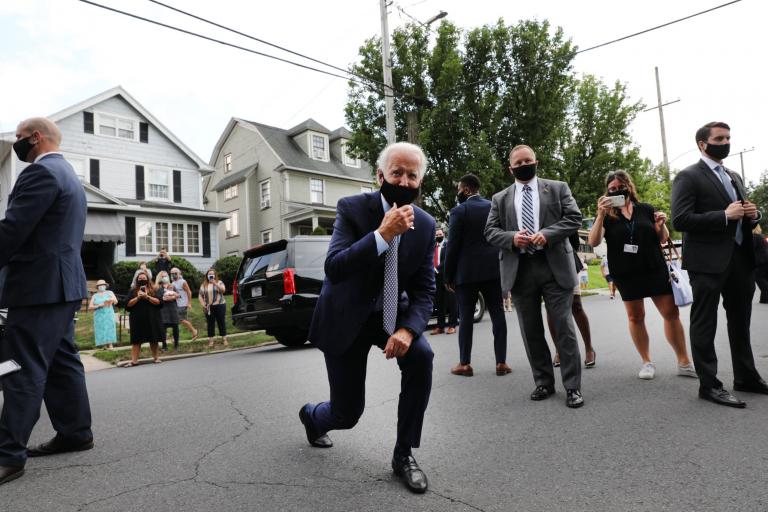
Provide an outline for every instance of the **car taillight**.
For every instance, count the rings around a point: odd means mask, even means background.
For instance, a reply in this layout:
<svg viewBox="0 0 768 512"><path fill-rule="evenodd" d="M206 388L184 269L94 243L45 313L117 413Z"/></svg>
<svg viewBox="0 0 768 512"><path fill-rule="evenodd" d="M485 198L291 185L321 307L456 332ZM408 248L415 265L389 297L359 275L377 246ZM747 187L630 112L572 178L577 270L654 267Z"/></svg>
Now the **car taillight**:
<svg viewBox="0 0 768 512"><path fill-rule="evenodd" d="M234 305L238 302L238 283L237 279L235 279L232 286L233 302Z"/></svg>
<svg viewBox="0 0 768 512"><path fill-rule="evenodd" d="M292 295L296 293L295 278L295 273L294 269L290 268L286 268L283 272L283 276L284 294L288 295Z"/></svg>

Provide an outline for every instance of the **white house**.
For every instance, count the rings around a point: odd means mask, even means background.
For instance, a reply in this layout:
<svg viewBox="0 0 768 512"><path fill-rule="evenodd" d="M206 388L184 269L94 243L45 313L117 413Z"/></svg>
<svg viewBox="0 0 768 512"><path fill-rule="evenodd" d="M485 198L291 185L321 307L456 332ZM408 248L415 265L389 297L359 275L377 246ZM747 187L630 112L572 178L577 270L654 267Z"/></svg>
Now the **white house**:
<svg viewBox="0 0 768 512"><path fill-rule="evenodd" d="M87 277L93 279L110 277L108 269L116 261L153 259L163 246L173 255L184 257L201 270L208 268L219 256L217 231L219 222L229 216L217 211L204 210L202 202L202 178L214 171L120 86L118 86L48 117L62 130L61 150L82 180L87 198L88 210L82 254ZM28 164L18 160L12 149L15 132L0 134L0 215L4 214L8 196L18 176Z"/></svg>

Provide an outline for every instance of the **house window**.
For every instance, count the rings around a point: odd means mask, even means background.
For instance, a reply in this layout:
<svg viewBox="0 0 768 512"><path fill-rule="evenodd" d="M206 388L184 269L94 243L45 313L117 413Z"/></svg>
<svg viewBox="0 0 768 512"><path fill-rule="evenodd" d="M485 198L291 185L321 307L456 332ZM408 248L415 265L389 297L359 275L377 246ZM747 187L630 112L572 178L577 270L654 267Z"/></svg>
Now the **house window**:
<svg viewBox="0 0 768 512"><path fill-rule="evenodd" d="M261 236L262 242L263 244L267 244L272 242L272 234L273 230L269 229L261 232Z"/></svg>
<svg viewBox="0 0 768 512"><path fill-rule="evenodd" d="M324 204L324 180L318 179L310 178L310 197L311 203Z"/></svg>
<svg viewBox="0 0 768 512"><path fill-rule="evenodd" d="M102 136L113 137L129 140L138 140L138 120L127 118L111 114L100 113L96 113L97 133Z"/></svg>
<svg viewBox="0 0 768 512"><path fill-rule="evenodd" d="M348 146L347 142L342 142L341 146L342 158L343 163L347 166L359 168L360 166L360 160L357 158L348 154L347 146Z"/></svg>
<svg viewBox="0 0 768 512"><path fill-rule="evenodd" d="M361 186L361 192L364 193L369 193L373 191L373 187L369 186Z"/></svg>
<svg viewBox="0 0 768 512"><path fill-rule="evenodd" d="M200 254L200 246L199 237L200 223L172 222L148 219L137 219L136 225L137 253L150 254L155 254L163 248L169 249L172 254L179 254L196 255Z"/></svg>
<svg viewBox="0 0 768 512"><path fill-rule="evenodd" d="M271 206L271 188L270 179L260 182L260 205L262 209L267 208Z"/></svg>
<svg viewBox="0 0 768 512"><path fill-rule="evenodd" d="M232 157L231 153L227 153L224 157L224 172L227 173L231 171L232 169Z"/></svg>
<svg viewBox="0 0 768 512"><path fill-rule="evenodd" d="M238 189L239 185L235 184L225 188L225 200L229 200L238 197Z"/></svg>
<svg viewBox="0 0 768 512"><path fill-rule="evenodd" d="M227 238L239 236L239 210L236 210L229 212L230 217L225 220L225 235Z"/></svg>
<svg viewBox="0 0 768 512"><path fill-rule="evenodd" d="M311 145L311 155L312 159L328 161L327 150L327 137L323 135L312 134L310 135Z"/></svg>
<svg viewBox="0 0 768 512"><path fill-rule="evenodd" d="M65 159L70 163L74 170L77 176L79 176L81 180L87 181L86 174L86 160L82 158L77 157L65 156Z"/></svg>
<svg viewBox="0 0 768 512"><path fill-rule="evenodd" d="M148 174L147 189L147 199L169 201L170 199L170 180L171 174L169 170L154 169L150 169Z"/></svg>

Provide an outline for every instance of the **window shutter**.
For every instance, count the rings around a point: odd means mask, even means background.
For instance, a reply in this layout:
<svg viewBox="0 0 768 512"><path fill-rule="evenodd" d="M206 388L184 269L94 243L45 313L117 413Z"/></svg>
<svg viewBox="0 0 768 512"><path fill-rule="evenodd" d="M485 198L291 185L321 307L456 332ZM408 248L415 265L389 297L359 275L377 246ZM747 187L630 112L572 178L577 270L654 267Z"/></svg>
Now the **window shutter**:
<svg viewBox="0 0 768 512"><path fill-rule="evenodd" d="M145 199L144 171L144 166L136 165L135 170L136 194L136 199L141 200Z"/></svg>
<svg viewBox="0 0 768 512"><path fill-rule="evenodd" d="M140 128L139 139L141 143L148 143L148 123L144 122L140 122L139 125Z"/></svg>
<svg viewBox="0 0 768 512"><path fill-rule="evenodd" d="M100 161L97 159L90 159L90 184L100 189Z"/></svg>
<svg viewBox="0 0 768 512"><path fill-rule="evenodd" d="M83 112L84 124L84 133L94 134L94 114L91 112Z"/></svg>
<svg viewBox="0 0 768 512"><path fill-rule="evenodd" d="M210 227L210 222L202 222L202 233L203 253L203 257L211 257L211 250Z"/></svg>
<svg viewBox="0 0 768 512"><path fill-rule="evenodd" d="M181 192L181 171L177 170L173 170L173 203L182 203Z"/></svg>
<svg viewBox="0 0 768 512"><path fill-rule="evenodd" d="M125 223L126 241L125 243L126 257L132 256L136 256L136 246L135 217L131 217L125 216Z"/></svg>

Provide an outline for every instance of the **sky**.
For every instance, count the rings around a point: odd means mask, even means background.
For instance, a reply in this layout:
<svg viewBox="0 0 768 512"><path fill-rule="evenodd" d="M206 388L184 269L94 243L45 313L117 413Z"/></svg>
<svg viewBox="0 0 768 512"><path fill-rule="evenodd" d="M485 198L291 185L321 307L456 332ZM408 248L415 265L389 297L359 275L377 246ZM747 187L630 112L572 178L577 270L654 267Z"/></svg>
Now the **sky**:
<svg viewBox="0 0 768 512"><path fill-rule="evenodd" d="M13 131L20 120L37 115L50 115L119 84L204 160L209 162L214 145L231 117L239 117L287 129L310 117L332 130L344 124L347 82L175 32L73 0L0 1L0 132ZM578 55L573 63L576 73L596 75L609 84L617 80L626 83L631 100L656 105L655 66L659 68L663 101L681 100L664 108L669 160L673 168L682 168L696 161L695 130L708 121L721 120L731 124L732 153L755 147L743 155L746 180L756 181L768 165L768 75L766 64L768 3L761 0L743 0L729 6L656 31ZM390 30L411 21L397 7L423 22L444 9L448 20L465 29L495 23L500 17L511 25L522 19L548 20L582 49L723 4L728 0L695 0L627 2L612 0L545 0L522 2L479 0L398 0L390 9ZM363 41L381 32L379 0L350 0L266 2L262 0L162 0L166 3L241 31L344 68L355 61ZM258 50L296 59L279 51L188 18L146 0L94 0L103 4ZM642 155L657 163L663 160L658 110L639 114L631 129ZM738 155L725 161L731 169L742 171Z"/></svg>

